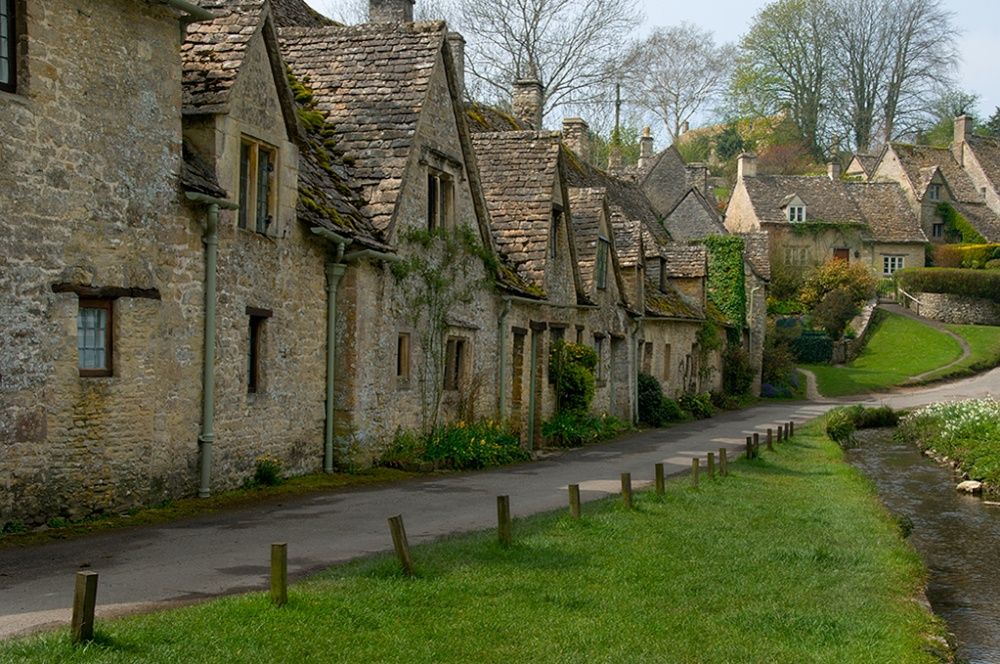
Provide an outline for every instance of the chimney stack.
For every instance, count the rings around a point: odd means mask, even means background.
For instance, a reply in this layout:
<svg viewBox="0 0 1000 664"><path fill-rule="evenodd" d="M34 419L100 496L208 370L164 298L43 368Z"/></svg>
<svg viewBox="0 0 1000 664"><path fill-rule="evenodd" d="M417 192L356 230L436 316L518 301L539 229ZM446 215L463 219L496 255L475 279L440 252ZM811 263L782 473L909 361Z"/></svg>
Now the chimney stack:
<svg viewBox="0 0 1000 664"><path fill-rule="evenodd" d="M567 118L563 120L563 128L562 132L563 140L567 147L573 151L583 162L590 163L590 155L589 124L581 118Z"/></svg>
<svg viewBox="0 0 1000 664"><path fill-rule="evenodd" d="M958 116L954 121L954 143L956 146L965 143L967 139L972 133L972 121L970 117L966 115Z"/></svg>
<svg viewBox="0 0 1000 664"><path fill-rule="evenodd" d="M414 12L414 4L415 0L369 0L369 23L406 23L413 22Z"/></svg>
<svg viewBox="0 0 1000 664"><path fill-rule="evenodd" d="M543 86L536 78L528 78L515 81L513 91L512 106L514 117L534 130L541 130L543 118Z"/></svg>
<svg viewBox="0 0 1000 664"><path fill-rule="evenodd" d="M687 183L689 187L696 187L704 196L709 192L708 182L709 176L709 169L708 165L702 162L692 162L686 166Z"/></svg>
<svg viewBox="0 0 1000 664"><path fill-rule="evenodd" d="M683 135L689 132L690 128L689 122L688 121L684 121L680 126L680 135Z"/></svg>
<svg viewBox="0 0 1000 664"><path fill-rule="evenodd" d="M640 154L638 164L640 170L644 169L652 163L653 156L654 140L652 136L650 127L645 127L642 135L640 139Z"/></svg>
<svg viewBox="0 0 1000 664"><path fill-rule="evenodd" d="M738 166L737 179L740 180L747 177L755 177L757 173L756 164L756 156L750 153L742 153L738 159Z"/></svg>
<svg viewBox="0 0 1000 664"><path fill-rule="evenodd" d="M466 41L460 33L456 32L449 32L447 38L449 48L454 66L456 77L459 85L458 94L460 99L464 101L465 95L465 49Z"/></svg>
<svg viewBox="0 0 1000 664"><path fill-rule="evenodd" d="M841 178L841 166L840 161L832 160L827 163L828 169L828 175L831 181L835 181Z"/></svg>

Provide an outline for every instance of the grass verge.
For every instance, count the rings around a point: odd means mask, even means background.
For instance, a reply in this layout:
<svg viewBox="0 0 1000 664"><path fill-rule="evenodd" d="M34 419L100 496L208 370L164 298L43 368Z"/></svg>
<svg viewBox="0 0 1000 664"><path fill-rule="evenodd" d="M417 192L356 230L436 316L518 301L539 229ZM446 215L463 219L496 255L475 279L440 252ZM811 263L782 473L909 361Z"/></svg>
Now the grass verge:
<svg viewBox="0 0 1000 664"><path fill-rule="evenodd" d="M816 374L818 390L826 397L836 397L882 390L901 385L913 377L947 365L961 356L963 350L953 338L931 327L904 316L889 314L878 323L862 353L852 362L843 366L811 364L804 367Z"/></svg>
<svg viewBox="0 0 1000 664"><path fill-rule="evenodd" d="M1000 364L1000 327L990 326L964 325L947 325L948 329L962 337L970 346L971 355L950 368L944 369L929 375L918 383L923 384L967 376L996 367Z"/></svg>
<svg viewBox="0 0 1000 664"><path fill-rule="evenodd" d="M126 513L94 517L79 521L53 520L46 529L21 532L7 532L0 535L0 548L34 546L51 540L76 538L110 530L160 524L194 517L214 512L260 504L297 496L361 486L367 486L398 481L422 475L394 469L376 467L358 473L316 474L286 479L280 485L235 490L214 495L208 498L186 498L169 501L157 506L133 510Z"/></svg>
<svg viewBox="0 0 1000 664"><path fill-rule="evenodd" d="M875 497L872 486L842 460L842 452L813 424L760 461L733 463L730 478L706 480L694 491L682 479L670 483L666 497L638 493L635 511L625 511L614 498L584 506L584 518L575 522L560 512L516 521L514 546L503 550L490 532L452 538L414 549L417 578L402 578L393 559L383 556L335 569L292 587L288 606L273 609L261 593L229 598L181 610L98 623L98 639L86 648L72 649L64 632L0 645L0 661L58 662L471 662L479 663L597 661L662 662L893 662L897 664L935 662L927 636L942 633L939 622L912 600L924 583L924 568Z"/></svg>

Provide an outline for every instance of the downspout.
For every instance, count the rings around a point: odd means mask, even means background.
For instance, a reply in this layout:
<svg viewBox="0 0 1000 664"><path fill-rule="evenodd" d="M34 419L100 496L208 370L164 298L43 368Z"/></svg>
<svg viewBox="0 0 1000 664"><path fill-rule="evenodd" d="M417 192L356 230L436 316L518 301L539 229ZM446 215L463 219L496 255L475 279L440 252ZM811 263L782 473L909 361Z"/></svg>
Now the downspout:
<svg viewBox="0 0 1000 664"><path fill-rule="evenodd" d="M539 330L532 328L530 343L530 371L528 409L529 407L527 446L529 451L534 451L535 447L536 391L539 378L537 368L538 342Z"/></svg>
<svg viewBox="0 0 1000 664"><path fill-rule="evenodd" d="M344 243L338 243L336 259L326 264L328 309L327 314L327 328L326 405L324 436L324 472L330 474L334 472L333 441L334 443L335 387L336 332L337 292L339 282L346 270L346 266L342 262L345 247Z"/></svg>
<svg viewBox="0 0 1000 664"><path fill-rule="evenodd" d="M205 246L204 326L202 418L201 430L198 438L199 446L199 497L206 498L210 496L212 457L214 438L215 345L216 333L217 263L219 208L235 209L239 207L231 202L202 194L186 191L186 196L189 200L207 205L207 216L202 240Z"/></svg>
<svg viewBox="0 0 1000 664"><path fill-rule="evenodd" d="M507 399L506 398L506 360L507 322L511 307L511 300L508 298L504 298L498 323L498 344L497 355L499 363L498 370L498 412L500 420L504 420L506 416Z"/></svg>
<svg viewBox="0 0 1000 664"><path fill-rule="evenodd" d="M632 368L629 378L629 389L631 394L632 410L632 425L639 423L638 391L639 356L638 343L638 334L640 330L642 318L636 320L632 331L630 344L632 356L631 361Z"/></svg>
<svg viewBox="0 0 1000 664"><path fill-rule="evenodd" d="M214 13L203 8L186 0L163 0L166 4L188 15L181 20L186 23L191 23L205 21L212 21L217 17Z"/></svg>

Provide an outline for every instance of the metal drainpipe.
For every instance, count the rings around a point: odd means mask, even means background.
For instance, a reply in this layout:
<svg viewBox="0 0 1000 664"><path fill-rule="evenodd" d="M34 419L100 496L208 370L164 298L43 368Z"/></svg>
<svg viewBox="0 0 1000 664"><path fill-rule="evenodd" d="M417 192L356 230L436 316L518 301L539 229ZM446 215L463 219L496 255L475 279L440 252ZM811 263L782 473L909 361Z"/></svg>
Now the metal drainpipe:
<svg viewBox="0 0 1000 664"><path fill-rule="evenodd" d="M212 457L214 438L214 399L215 383L214 365L215 361L217 265L219 204L213 203L208 206L207 221L203 237L206 255L204 302L204 342L203 375L202 424L199 439L199 464L200 478L198 495L202 498L210 497Z"/></svg>
<svg viewBox="0 0 1000 664"><path fill-rule="evenodd" d="M639 356L638 347L638 334L641 328L641 319L635 322L635 326L632 332L631 350L632 354L632 370L629 378L632 406L632 420L633 425L637 424L639 420L638 391Z"/></svg>
<svg viewBox="0 0 1000 664"><path fill-rule="evenodd" d="M343 258L344 244L338 244L336 262L327 263L326 268L328 301L327 324L326 411L324 434L324 473L334 473L333 445L334 441L335 383L336 326L336 306L337 290L339 282L346 270L346 265L340 262Z"/></svg>
<svg viewBox="0 0 1000 664"><path fill-rule="evenodd" d="M504 420L506 416L506 409L507 405L505 385L506 379L506 359L507 321L509 313L511 309L511 302L509 298L504 298L498 323L498 344L497 355L499 363L498 372L498 412L500 420Z"/></svg>

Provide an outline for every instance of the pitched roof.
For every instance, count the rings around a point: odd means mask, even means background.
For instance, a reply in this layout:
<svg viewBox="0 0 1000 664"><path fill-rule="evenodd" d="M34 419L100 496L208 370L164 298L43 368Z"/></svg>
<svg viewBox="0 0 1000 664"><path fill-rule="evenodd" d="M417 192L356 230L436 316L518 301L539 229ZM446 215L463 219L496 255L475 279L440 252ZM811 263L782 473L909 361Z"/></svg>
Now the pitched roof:
<svg viewBox="0 0 1000 664"><path fill-rule="evenodd" d="M967 141L977 160L978 160L994 190L1000 192L1000 139L979 137L970 137Z"/></svg>
<svg viewBox="0 0 1000 664"><path fill-rule="evenodd" d="M553 193L559 171L559 134L555 132L510 131L503 132L477 133L472 135L484 194L490 214L493 237L497 248L514 266L519 274L537 287L544 288L545 274L553 209Z"/></svg>
<svg viewBox="0 0 1000 664"><path fill-rule="evenodd" d="M953 207L989 242L1000 242L1000 217L983 203L975 204L971 203L955 203Z"/></svg>
<svg viewBox="0 0 1000 664"><path fill-rule="evenodd" d="M181 44L183 96L183 106L185 110L216 112L223 110L228 101L228 97L246 56L248 44L263 22L262 18L266 11L265 0L200 0L199 4L205 9L214 12L218 18L212 21L188 24L185 41Z"/></svg>
<svg viewBox="0 0 1000 664"><path fill-rule="evenodd" d="M284 28L279 31L283 55L294 74L315 89L316 106L333 128L337 142L351 168L354 184L367 203L360 209L379 231L390 228L423 105L445 40L445 23L433 23L371 24L347 27Z"/></svg>
<svg viewBox="0 0 1000 664"><path fill-rule="evenodd" d="M667 214L664 224L672 238L680 242L684 242L701 239L713 235L725 235L729 233L724 226L718 211L697 187L690 187L685 194Z"/></svg>
<svg viewBox="0 0 1000 664"><path fill-rule="evenodd" d="M694 320L704 320L704 314L699 306L690 301L668 284L666 291L662 291L647 277L644 287L645 300L644 305L646 314L655 317L676 318Z"/></svg>
<svg viewBox="0 0 1000 664"><path fill-rule="evenodd" d="M611 211L611 224L615 239L616 248L620 263L624 267L633 267L639 264L643 257L642 236L643 223L641 221L629 219L619 211Z"/></svg>
<svg viewBox="0 0 1000 664"><path fill-rule="evenodd" d="M601 219L605 213L606 190L597 188L570 188L569 193L571 215L576 243L577 260L583 284L588 293L593 287L601 225Z"/></svg>
<svg viewBox="0 0 1000 664"><path fill-rule="evenodd" d="M185 191L203 194L220 199L226 199L228 195L218 182L216 173L212 166L200 155L188 140L184 139L182 145L183 162L180 177L182 187Z"/></svg>
<svg viewBox="0 0 1000 664"><path fill-rule="evenodd" d="M857 205L875 240L888 243L895 242L928 242L926 236L899 186L895 183L853 182L844 182L845 186Z"/></svg>
<svg viewBox="0 0 1000 664"><path fill-rule="evenodd" d="M277 27L320 27L341 25L313 9L302 0L269 0L274 18L275 23Z"/></svg>
<svg viewBox="0 0 1000 664"><path fill-rule="evenodd" d="M769 234L765 231L759 231L741 234L745 241L745 257L751 268L756 275L761 278L769 281L771 277Z"/></svg>
<svg viewBox="0 0 1000 664"><path fill-rule="evenodd" d="M674 208L684 197L687 193L689 188L686 163L674 144L654 157L651 164L639 175L641 187L655 197L661 212L665 212Z"/></svg>
<svg viewBox="0 0 1000 664"><path fill-rule="evenodd" d="M669 278L698 278L707 276L708 258L707 249L703 246L670 245L661 249L661 253L665 261L665 275Z"/></svg>
<svg viewBox="0 0 1000 664"><path fill-rule="evenodd" d="M967 174L955 159L950 149L927 146L918 146L896 143L890 145L898 157L905 172L916 190L917 197L922 198L937 168L945 180L954 199L959 202L968 203L982 202L982 197Z"/></svg>
<svg viewBox="0 0 1000 664"><path fill-rule="evenodd" d="M873 155L857 153L853 155L852 161L857 161L863 170L865 176L871 176L877 166L880 159L879 155Z"/></svg>

